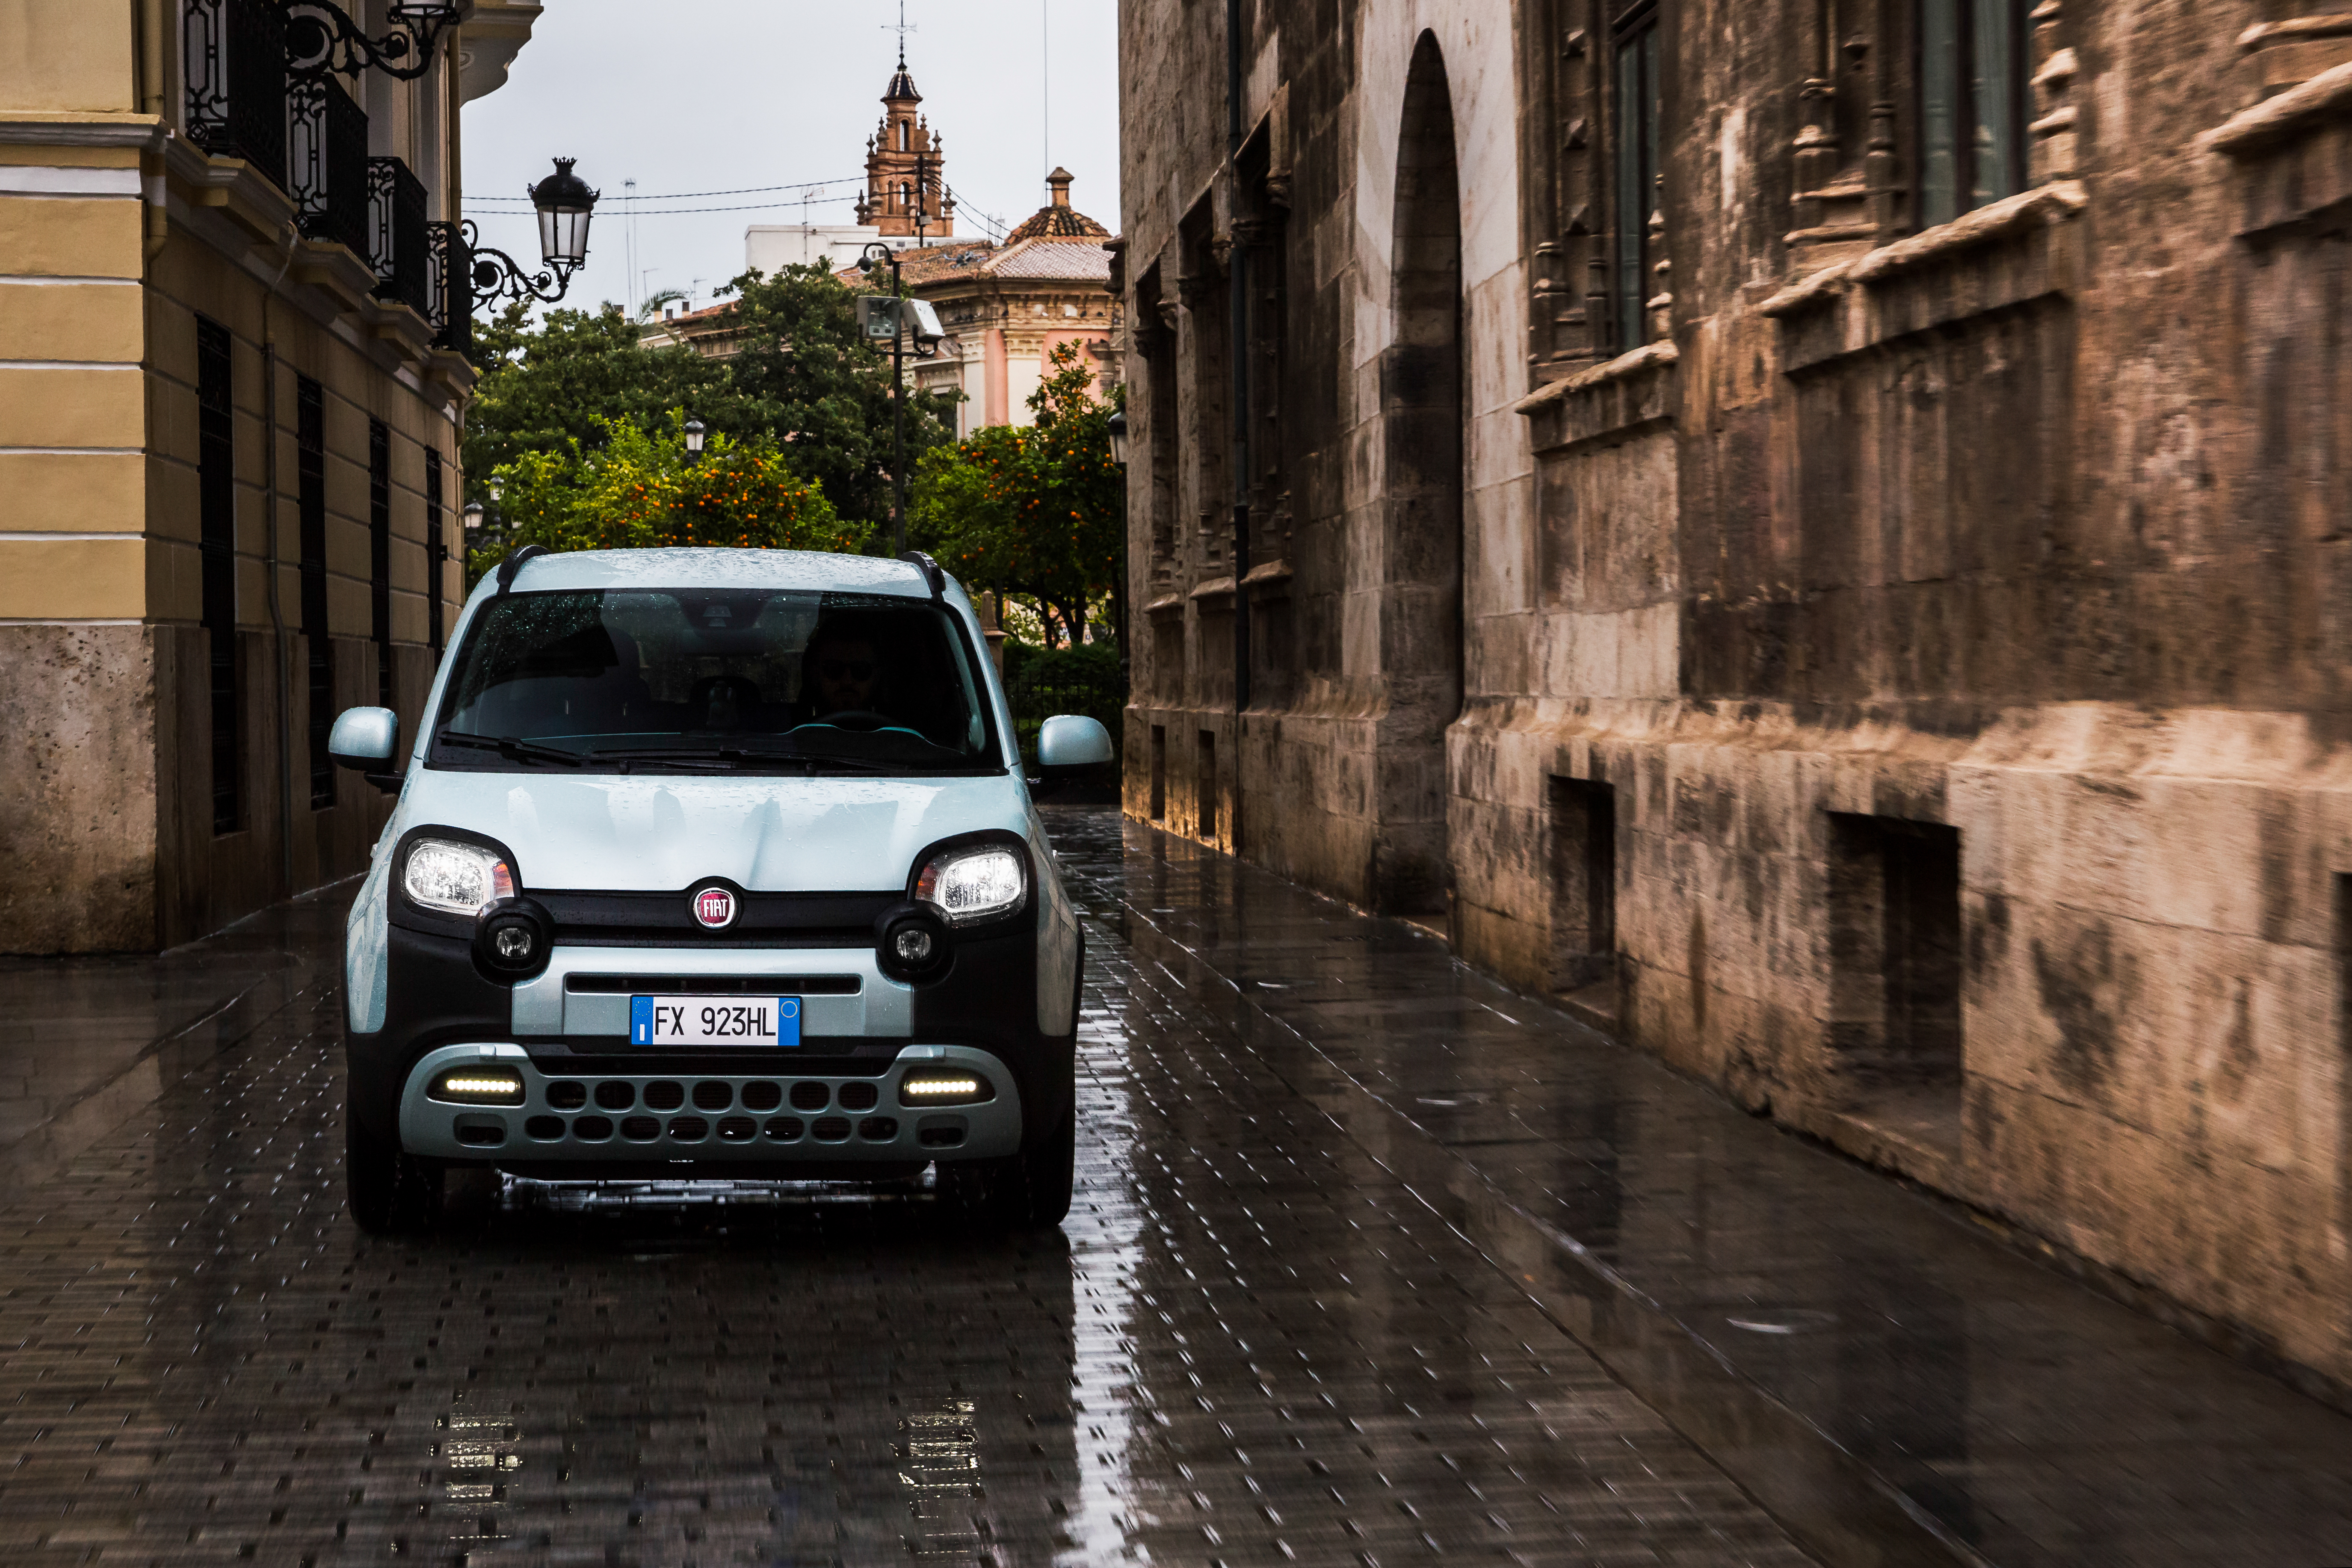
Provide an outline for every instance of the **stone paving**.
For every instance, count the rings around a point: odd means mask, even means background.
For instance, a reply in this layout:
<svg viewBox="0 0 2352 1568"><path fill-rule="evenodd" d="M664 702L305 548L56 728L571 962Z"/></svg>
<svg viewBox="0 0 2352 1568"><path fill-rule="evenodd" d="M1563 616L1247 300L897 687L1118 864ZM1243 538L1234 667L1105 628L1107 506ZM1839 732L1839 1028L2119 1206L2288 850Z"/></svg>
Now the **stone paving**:
<svg viewBox="0 0 2352 1568"><path fill-rule="evenodd" d="M1136 956L1115 909L1096 904L1082 1035L1080 1197L1062 1235L991 1242L942 1227L921 1191L600 1188L473 1181L444 1235L394 1242L362 1237L341 1212L338 998L331 964L309 968L241 1039L194 1064L144 1110L0 1207L0 1545L10 1563L958 1563L1794 1564L1808 1559L1749 1497L1567 1335L1528 1289L1402 1179L1388 1128L1336 1120L1157 961ZM1059 822L1102 856L1120 830L1100 814ZM311 964L331 920L287 934Z"/></svg>
<svg viewBox="0 0 2352 1568"><path fill-rule="evenodd" d="M1823 1556L1835 1561L2336 1568L2352 1563L2352 1418L2033 1261L1977 1220L1748 1116L1706 1089L1453 961L1441 942L1399 921L1374 920L1187 841L1099 815L1058 822L1055 838L1077 897L1133 956L1136 1004L1151 1017L1244 1044L1252 1074L1271 1074L1378 1156L1381 1170L1513 1279Z"/></svg>

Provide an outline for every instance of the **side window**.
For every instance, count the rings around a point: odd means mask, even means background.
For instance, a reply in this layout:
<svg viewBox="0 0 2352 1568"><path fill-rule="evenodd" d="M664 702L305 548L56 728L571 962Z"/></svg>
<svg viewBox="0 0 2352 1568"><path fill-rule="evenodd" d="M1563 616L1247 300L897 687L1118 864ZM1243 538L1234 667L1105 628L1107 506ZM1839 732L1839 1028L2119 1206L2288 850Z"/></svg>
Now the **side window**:
<svg viewBox="0 0 2352 1568"><path fill-rule="evenodd" d="M1662 113L1672 0L1542 0L1518 7L1520 87L1527 110L1521 121L1521 218L1529 267L1529 379L1539 384L1643 344L1652 336L1649 303L1664 290L1662 243L1653 226L1664 207Z"/></svg>
<svg viewBox="0 0 2352 1568"><path fill-rule="evenodd" d="M1917 84L1920 205L1917 221L1923 227L1940 224L2024 189L2024 0L1917 0Z"/></svg>
<svg viewBox="0 0 2352 1568"><path fill-rule="evenodd" d="M1618 349L1631 349L1647 342L1646 313L1657 258L1651 235L1651 219L1661 208L1660 168L1659 28L1655 5L1635 5L1613 28L1615 183L1616 188L1614 299Z"/></svg>

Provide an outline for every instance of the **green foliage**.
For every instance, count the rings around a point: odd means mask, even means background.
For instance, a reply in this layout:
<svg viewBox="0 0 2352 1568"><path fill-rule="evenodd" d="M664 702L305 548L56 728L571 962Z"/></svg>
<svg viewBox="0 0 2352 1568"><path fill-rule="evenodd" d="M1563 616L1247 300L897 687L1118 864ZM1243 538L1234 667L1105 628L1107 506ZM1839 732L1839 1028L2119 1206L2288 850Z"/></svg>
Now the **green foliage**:
<svg viewBox="0 0 2352 1568"><path fill-rule="evenodd" d="M1028 595L1051 606L1076 637L1085 626L1087 605L1122 587L1126 525L1125 474L1112 459L1108 422L1124 392L1107 404L1092 396L1093 377L1075 343L1055 349L1052 374L1027 402L1036 416L1034 426L986 426L963 442L933 449L917 469L910 506L910 535L973 590Z"/></svg>
<svg viewBox="0 0 2352 1568"><path fill-rule="evenodd" d="M593 449L604 442L608 426L617 424L655 431L673 407L697 408L717 378L715 363L683 347L649 350L640 346L640 329L613 305L597 311L553 309L534 327L522 304L513 303L476 332L475 360L481 375L469 412L462 452L465 471L476 491L493 470L530 452L560 457L573 448Z"/></svg>
<svg viewBox="0 0 2352 1568"><path fill-rule="evenodd" d="M604 423L604 442L591 450L573 441L561 453L528 451L494 471L502 487L501 517L510 532L494 547L472 552L467 565L475 577L494 567L505 549L532 542L555 551L675 546L715 546L856 552L873 532L872 523L840 518L820 489L796 474L772 440L740 442L723 435L712 437L700 458L688 460L683 439L684 411L673 409L658 435L617 420Z"/></svg>
<svg viewBox="0 0 2352 1568"><path fill-rule="evenodd" d="M818 482L842 514L882 524L890 518L893 443L890 355L858 333L855 314L857 294L823 266L793 266L767 277L749 272L728 286L736 297L737 353L726 362L727 382L694 409L713 428L741 437L766 431L789 446L799 469ZM910 362L905 437L909 470L924 453L950 437L953 399L913 393L914 367Z"/></svg>
<svg viewBox="0 0 2352 1568"><path fill-rule="evenodd" d="M654 437L673 409L690 409L713 433L748 449L763 441L782 453L841 517L871 526L887 521L891 503L892 414L890 356L856 332L854 290L822 266L788 267L772 277L750 272L733 281L735 354L713 360L684 346L647 349L616 305L596 311L551 310L535 327L521 306L511 306L477 333L477 363L482 372L465 443L466 470L478 490L481 477L534 453L562 464L595 453L626 427ZM910 394L905 426L908 465L949 436L952 399Z"/></svg>

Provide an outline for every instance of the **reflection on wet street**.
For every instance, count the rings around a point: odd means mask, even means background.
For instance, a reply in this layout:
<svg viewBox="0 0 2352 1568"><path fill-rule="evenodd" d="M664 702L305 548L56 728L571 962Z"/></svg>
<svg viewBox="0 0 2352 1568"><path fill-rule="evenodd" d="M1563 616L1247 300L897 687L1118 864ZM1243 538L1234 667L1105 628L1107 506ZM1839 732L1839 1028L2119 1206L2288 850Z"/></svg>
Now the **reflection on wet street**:
<svg viewBox="0 0 2352 1568"><path fill-rule="evenodd" d="M942 1226L923 1190L470 1185L446 1234L406 1242L367 1239L341 1214L338 995L324 980L1 1212L0 1548L15 1562L848 1563L1798 1563L1806 1560L1747 1496L1609 1374L1336 1120L1307 1102L1157 967L1148 989L1117 924L1089 924L1077 1204L1062 1233L991 1241Z"/></svg>

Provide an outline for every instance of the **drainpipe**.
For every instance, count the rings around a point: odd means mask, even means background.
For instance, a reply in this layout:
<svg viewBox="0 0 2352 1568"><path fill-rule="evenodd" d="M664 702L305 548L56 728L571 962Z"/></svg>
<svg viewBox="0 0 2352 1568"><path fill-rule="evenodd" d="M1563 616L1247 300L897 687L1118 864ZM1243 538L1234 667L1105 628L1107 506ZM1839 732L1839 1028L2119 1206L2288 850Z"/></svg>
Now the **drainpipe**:
<svg viewBox="0 0 2352 1568"><path fill-rule="evenodd" d="M140 75L142 111L158 117L158 134L142 162L145 196L143 257L152 263L163 248L168 233L165 177L161 170L164 143L172 134L167 112L166 26L163 0L142 0L140 9Z"/></svg>
<svg viewBox="0 0 2352 1568"><path fill-rule="evenodd" d="M1234 575L1234 720L1232 765L1235 781L1229 831L1235 854L1241 850L1243 716L1249 703L1250 658L1248 596L1242 580L1249 572L1250 384L1248 330L1248 253L1231 231L1237 222L1242 197L1238 163L1244 128L1243 27L1244 0L1226 0L1229 192L1228 237L1229 352L1232 388L1233 564Z"/></svg>

